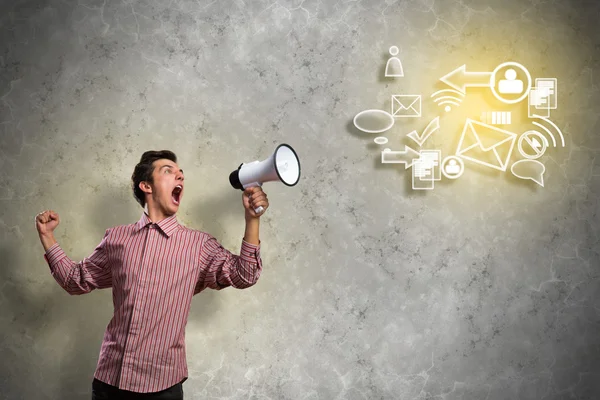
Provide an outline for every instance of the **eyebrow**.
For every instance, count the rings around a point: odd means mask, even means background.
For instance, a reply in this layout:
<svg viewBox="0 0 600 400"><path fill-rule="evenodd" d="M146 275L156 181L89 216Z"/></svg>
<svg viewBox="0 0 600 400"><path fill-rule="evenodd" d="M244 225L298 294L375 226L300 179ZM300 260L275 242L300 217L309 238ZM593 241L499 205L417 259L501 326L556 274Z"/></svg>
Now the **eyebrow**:
<svg viewBox="0 0 600 400"><path fill-rule="evenodd" d="M159 170L163 170L161 169L166 167L169 168L173 168L173 166L171 165L167 165L169 164L161 166ZM183 169L180 169L180 172L183 173Z"/></svg>

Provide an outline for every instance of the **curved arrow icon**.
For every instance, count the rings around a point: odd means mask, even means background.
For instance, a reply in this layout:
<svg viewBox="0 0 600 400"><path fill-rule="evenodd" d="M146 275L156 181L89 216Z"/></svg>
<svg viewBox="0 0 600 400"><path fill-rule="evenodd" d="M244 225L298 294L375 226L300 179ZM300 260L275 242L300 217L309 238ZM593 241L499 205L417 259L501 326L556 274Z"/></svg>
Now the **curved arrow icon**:
<svg viewBox="0 0 600 400"><path fill-rule="evenodd" d="M439 80L464 94L466 93L466 87L490 87L490 81L492 74L491 72L466 72L466 64L457 68L441 78Z"/></svg>
<svg viewBox="0 0 600 400"><path fill-rule="evenodd" d="M384 149L381 153L381 163L401 163L405 164L405 170L412 166L415 160L420 158L420 152L416 151L413 149L405 145L404 151L393 151L388 148Z"/></svg>

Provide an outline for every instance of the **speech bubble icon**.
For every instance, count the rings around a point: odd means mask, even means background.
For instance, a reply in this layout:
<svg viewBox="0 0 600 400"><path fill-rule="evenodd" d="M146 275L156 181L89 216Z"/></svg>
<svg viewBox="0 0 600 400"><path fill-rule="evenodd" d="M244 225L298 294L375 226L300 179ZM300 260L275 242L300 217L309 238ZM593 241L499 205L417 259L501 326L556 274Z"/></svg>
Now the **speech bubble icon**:
<svg viewBox="0 0 600 400"><path fill-rule="evenodd" d="M512 174L518 178L527 180L531 180L544 188L544 182L543 175L545 171L545 166L540 162L536 160L520 160L511 165L511 170Z"/></svg>
<svg viewBox="0 0 600 400"><path fill-rule="evenodd" d="M356 128L368 133L381 133L386 131L394 125L394 117L385 111L374 109L370 109L359 112L354 118L353 122Z"/></svg>

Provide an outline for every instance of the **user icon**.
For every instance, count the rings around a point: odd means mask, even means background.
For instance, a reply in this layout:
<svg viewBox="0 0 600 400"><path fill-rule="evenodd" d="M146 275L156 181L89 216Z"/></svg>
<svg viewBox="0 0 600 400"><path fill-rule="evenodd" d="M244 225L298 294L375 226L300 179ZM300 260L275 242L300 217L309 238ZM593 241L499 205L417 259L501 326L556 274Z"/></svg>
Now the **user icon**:
<svg viewBox="0 0 600 400"><path fill-rule="evenodd" d="M499 93L504 94L520 94L523 90L523 81L516 79L518 73L513 69L506 69L505 75L505 79L499 81L498 88Z"/></svg>
<svg viewBox="0 0 600 400"><path fill-rule="evenodd" d="M393 57L389 58L386 65L385 74L386 77L404 77L403 70L401 61L396 55L398 54L399 50L397 46L393 46L389 48L389 52Z"/></svg>
<svg viewBox="0 0 600 400"><path fill-rule="evenodd" d="M461 176L464 171L464 165L463 161L459 158L455 156L448 156L443 160L442 165L442 172L445 177L451 179L456 179Z"/></svg>
<svg viewBox="0 0 600 400"><path fill-rule="evenodd" d="M446 167L446 173L454 175L460 172L460 167L457 162L456 160L452 159L452 161L451 159Z"/></svg>

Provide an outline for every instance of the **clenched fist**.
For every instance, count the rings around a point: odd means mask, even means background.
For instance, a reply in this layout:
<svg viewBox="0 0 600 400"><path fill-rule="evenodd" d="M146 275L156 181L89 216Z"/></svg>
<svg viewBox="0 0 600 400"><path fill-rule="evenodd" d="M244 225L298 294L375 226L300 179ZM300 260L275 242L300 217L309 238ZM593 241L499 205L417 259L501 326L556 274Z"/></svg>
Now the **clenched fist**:
<svg viewBox="0 0 600 400"><path fill-rule="evenodd" d="M59 216L57 213L51 210L46 210L36 215L35 220L37 229L40 235L44 235L51 234L58 225L60 221Z"/></svg>
<svg viewBox="0 0 600 400"><path fill-rule="evenodd" d="M268 199L266 194L259 185L255 187L249 187L245 189L242 196L243 204L245 211L245 215L246 219L253 218L258 218L264 214L269 205ZM257 213L253 210L260 206L264 207L262 212Z"/></svg>

